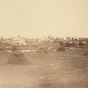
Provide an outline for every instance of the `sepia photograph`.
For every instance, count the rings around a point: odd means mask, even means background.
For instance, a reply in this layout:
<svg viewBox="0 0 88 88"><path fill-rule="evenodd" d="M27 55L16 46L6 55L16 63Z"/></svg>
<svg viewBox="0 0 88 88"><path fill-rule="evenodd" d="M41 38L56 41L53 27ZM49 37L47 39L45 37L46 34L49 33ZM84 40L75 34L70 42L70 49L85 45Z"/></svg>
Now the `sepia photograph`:
<svg viewBox="0 0 88 88"><path fill-rule="evenodd" d="M0 88L88 88L88 0L0 0L0 71Z"/></svg>

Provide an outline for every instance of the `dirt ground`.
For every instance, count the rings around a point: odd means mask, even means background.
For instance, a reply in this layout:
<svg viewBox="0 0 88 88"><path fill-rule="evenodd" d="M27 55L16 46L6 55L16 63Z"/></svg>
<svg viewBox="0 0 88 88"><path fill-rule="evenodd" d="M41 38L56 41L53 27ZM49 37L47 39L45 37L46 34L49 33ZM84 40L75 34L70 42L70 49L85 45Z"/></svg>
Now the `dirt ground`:
<svg viewBox="0 0 88 88"><path fill-rule="evenodd" d="M82 56L83 50L69 50L66 52L56 52L54 51L46 53L48 54L42 53L36 53L32 52L28 53L25 53L27 57L30 61L33 64L25 65L15 65L5 63L8 61L8 56L11 54L4 52L0 53L0 84L0 88L88 88L88 56Z"/></svg>

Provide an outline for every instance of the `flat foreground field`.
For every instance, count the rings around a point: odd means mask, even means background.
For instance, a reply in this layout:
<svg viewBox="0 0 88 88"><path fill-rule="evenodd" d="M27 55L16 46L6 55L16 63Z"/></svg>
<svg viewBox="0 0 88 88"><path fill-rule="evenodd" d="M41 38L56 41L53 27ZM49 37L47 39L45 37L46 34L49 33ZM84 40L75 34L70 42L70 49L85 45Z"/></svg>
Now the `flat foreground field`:
<svg viewBox="0 0 88 88"><path fill-rule="evenodd" d="M26 65L17 65L7 64L9 53L4 52L0 53L0 88L88 88L88 57L86 56L82 56L83 50L69 50L66 52L58 52L52 51L54 52L48 52L47 54L43 53L36 53L32 52L28 53L25 53L27 57L31 63L32 64Z"/></svg>

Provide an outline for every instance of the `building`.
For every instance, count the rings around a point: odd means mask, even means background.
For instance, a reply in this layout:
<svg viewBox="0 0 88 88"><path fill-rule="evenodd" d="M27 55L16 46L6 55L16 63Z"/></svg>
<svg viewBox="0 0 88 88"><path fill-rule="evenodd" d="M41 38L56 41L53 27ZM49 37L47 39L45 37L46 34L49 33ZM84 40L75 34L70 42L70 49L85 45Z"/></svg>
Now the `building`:
<svg viewBox="0 0 88 88"><path fill-rule="evenodd" d="M12 45L27 45L27 44L24 38L18 35L17 37L13 37L12 41Z"/></svg>

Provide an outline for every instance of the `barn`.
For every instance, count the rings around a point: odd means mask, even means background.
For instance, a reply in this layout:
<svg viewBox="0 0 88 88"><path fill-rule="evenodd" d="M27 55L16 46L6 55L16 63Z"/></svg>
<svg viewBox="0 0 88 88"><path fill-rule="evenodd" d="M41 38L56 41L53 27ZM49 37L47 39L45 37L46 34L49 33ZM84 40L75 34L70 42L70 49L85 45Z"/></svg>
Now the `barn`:
<svg viewBox="0 0 88 88"><path fill-rule="evenodd" d="M18 35L17 37L13 37L12 41L12 45L27 45L27 43L26 43L24 38Z"/></svg>

